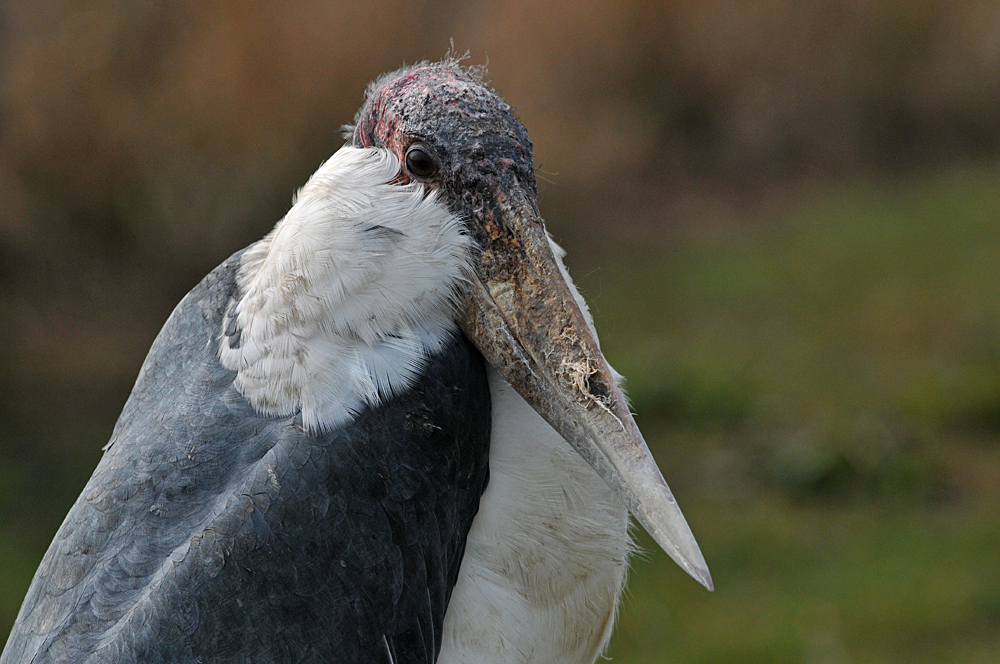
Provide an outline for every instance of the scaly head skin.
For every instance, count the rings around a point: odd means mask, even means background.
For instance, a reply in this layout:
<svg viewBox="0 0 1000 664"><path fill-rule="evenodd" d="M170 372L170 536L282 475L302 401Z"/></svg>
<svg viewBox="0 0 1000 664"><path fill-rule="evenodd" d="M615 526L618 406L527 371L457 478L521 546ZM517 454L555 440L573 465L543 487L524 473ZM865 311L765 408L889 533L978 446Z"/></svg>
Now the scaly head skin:
<svg viewBox="0 0 1000 664"><path fill-rule="evenodd" d="M541 414L620 496L663 549L694 578L711 590L712 580L696 541L647 447L579 306L561 273L538 211L531 143L523 126L517 121L510 106L484 84L476 71L448 62L405 69L377 80L369 89L367 100L356 118L352 143L357 147L382 147L394 152L402 165L397 181L416 180L439 192L443 203L464 222L474 242L474 273L461 306L459 323L468 337L532 407Z"/></svg>

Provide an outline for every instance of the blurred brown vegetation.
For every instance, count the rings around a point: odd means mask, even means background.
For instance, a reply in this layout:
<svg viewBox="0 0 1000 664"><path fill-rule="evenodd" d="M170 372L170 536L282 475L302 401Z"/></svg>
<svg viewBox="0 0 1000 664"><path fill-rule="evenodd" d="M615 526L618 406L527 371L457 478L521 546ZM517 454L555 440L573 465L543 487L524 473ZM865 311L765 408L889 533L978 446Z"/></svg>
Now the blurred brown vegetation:
<svg viewBox="0 0 1000 664"><path fill-rule="evenodd" d="M492 82L518 109L534 138L542 177L555 183L544 191L556 231L598 226L597 234L617 233L623 214L595 215L595 199L607 208L641 213L650 197L658 203L730 192L757 194L778 183L865 169L901 169L944 160L995 155L1000 147L1000 5L978 0L739 2L733 0L594 2L480 2L263 2L133 2L21 0L4 4L0 37L0 258L4 330L22 351L7 360L8 390L22 377L82 371L85 384L132 371L142 347L131 349L137 323L147 337L170 303L225 254L257 237L280 217L294 188L341 143L335 129L351 119L367 80L404 62L442 56L450 39L476 63L489 61ZM123 319L111 335L95 322L110 314ZM665 216L647 214L637 226L655 231Z"/></svg>
<svg viewBox="0 0 1000 664"><path fill-rule="evenodd" d="M0 7L0 335L0 521L40 553L90 471L153 336L178 298L226 255L260 236L281 217L295 188L342 143L337 128L352 119L368 80L405 62L442 57L453 42L475 65L488 62L492 84L515 106L534 139L545 213L556 236L576 250L597 242L655 242L673 225L759 200L813 178L898 173L946 162L1000 157L1000 3L976 0L680 1L431 2L303 0L260 2L6 0Z"/></svg>

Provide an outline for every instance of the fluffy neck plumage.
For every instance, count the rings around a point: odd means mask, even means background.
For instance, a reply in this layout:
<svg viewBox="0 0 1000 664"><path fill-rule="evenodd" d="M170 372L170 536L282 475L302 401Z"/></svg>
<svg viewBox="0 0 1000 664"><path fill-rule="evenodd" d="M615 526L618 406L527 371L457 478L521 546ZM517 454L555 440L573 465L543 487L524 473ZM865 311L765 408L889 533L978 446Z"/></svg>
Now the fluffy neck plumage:
<svg viewBox="0 0 1000 664"><path fill-rule="evenodd" d="M313 430L332 428L410 385L430 357L457 328L453 322L456 295L469 274L470 249L460 221L421 184L390 184L400 170L398 160L387 150L344 147L323 164L299 193L290 211L269 235L244 252L238 282L239 291L227 313L220 349L221 364L237 372L236 386L259 412L285 416L301 409L304 427Z"/></svg>

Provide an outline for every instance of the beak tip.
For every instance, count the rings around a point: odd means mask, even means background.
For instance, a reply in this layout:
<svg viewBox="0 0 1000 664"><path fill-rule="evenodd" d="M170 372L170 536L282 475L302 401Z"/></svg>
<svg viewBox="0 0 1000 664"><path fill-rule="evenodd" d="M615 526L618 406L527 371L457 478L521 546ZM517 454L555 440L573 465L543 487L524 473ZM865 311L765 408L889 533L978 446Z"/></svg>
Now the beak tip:
<svg viewBox="0 0 1000 664"><path fill-rule="evenodd" d="M693 554L685 555L671 556L690 576L710 592L714 592L714 582L707 565L700 551L695 543L695 548Z"/></svg>
<svg viewBox="0 0 1000 664"><path fill-rule="evenodd" d="M675 502L673 502L674 512L666 527L646 523L642 523L663 551L680 567L690 576L710 592L714 592L714 583L707 564L694 536Z"/></svg>
<svg viewBox="0 0 1000 664"><path fill-rule="evenodd" d="M710 573L707 567L698 570L698 575L693 578L705 587L708 592L714 592L714 583Z"/></svg>

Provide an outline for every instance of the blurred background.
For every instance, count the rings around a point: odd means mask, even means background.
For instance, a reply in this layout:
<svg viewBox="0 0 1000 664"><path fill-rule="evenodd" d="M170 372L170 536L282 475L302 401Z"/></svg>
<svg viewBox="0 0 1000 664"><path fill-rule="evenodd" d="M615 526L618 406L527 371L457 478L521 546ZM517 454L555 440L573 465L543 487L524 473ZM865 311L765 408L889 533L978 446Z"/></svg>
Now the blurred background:
<svg viewBox="0 0 1000 664"><path fill-rule="evenodd" d="M1000 3L983 0L739 0L507 1L290 0L286 2L51 0L4 0L0 5L0 413L0 644L4 641L36 567L61 520L90 476L155 333L181 296L226 256L269 231L314 168L342 144L336 128L352 119L368 80L400 65L469 49L469 64L488 64L492 85L512 103L535 142L542 211L593 307L610 361L627 376L639 421L698 538L715 577L717 592L708 595L640 535L646 554L637 559L610 656L621 662L1000 662Z"/></svg>

